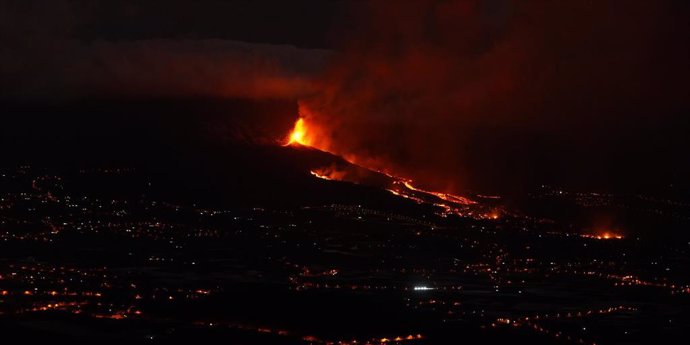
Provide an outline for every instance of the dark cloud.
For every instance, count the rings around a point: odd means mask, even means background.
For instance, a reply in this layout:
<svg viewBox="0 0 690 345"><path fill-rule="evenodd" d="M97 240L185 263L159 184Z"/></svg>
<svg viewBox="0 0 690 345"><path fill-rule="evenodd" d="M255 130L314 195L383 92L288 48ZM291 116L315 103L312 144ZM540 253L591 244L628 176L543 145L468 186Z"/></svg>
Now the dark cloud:
<svg viewBox="0 0 690 345"><path fill-rule="evenodd" d="M306 94L311 91L310 79L323 65L329 53L325 51L303 50L288 46L263 45L219 40L163 40L153 39L121 42L97 41L87 43L71 40L52 40L49 46L34 46L21 50L10 51L2 57L3 95L20 98L114 97L122 96L144 97L190 96L257 98L295 98Z"/></svg>
<svg viewBox="0 0 690 345"><path fill-rule="evenodd" d="M159 31L156 25L144 25L141 13L151 15L156 6L131 3L116 5L112 2L47 1L8 1L2 3L0 9L0 89L4 98L52 99L94 97L146 97L191 96L264 99L269 98L293 99L311 92L310 78L319 72L330 54L328 50L299 48L288 44L256 43L209 37L193 38L195 20L190 22L175 35L167 30ZM185 12L180 2L172 2L166 6L157 7L168 16L157 14L162 18L174 18L175 11L184 17ZM120 26L103 26L95 28L98 18L106 21L123 20ZM220 14L212 14L213 7L197 13L217 18ZM119 31L122 35L115 37L108 32ZM127 31L128 27L137 27L135 31ZM102 37L93 33L103 32Z"/></svg>

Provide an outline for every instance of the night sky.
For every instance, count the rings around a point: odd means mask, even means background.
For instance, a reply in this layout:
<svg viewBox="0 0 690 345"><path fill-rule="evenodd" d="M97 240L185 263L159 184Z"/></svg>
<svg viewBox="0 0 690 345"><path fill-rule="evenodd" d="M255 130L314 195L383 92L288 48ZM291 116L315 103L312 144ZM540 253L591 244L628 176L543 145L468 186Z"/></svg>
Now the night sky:
<svg viewBox="0 0 690 345"><path fill-rule="evenodd" d="M593 190L665 190L687 186L689 146L690 7L686 1L380 1L376 2L304 1L18 1L0 0L0 103L3 122L0 141L5 164L69 161L86 164L116 156L119 162L138 152L168 153L170 146L193 152L201 142L262 145L280 141L300 112L328 139L328 151L369 161L375 167L393 170L429 186L454 191L519 192L543 183Z"/></svg>

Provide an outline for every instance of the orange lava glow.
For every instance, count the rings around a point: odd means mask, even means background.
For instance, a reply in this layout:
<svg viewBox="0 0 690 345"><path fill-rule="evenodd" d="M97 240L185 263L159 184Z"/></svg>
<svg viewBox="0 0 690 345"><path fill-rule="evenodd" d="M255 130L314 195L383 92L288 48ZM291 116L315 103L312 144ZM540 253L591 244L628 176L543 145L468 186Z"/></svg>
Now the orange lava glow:
<svg viewBox="0 0 690 345"><path fill-rule="evenodd" d="M492 219L497 220L499 218L499 214L496 212L492 212L487 214L484 216L488 219Z"/></svg>
<svg viewBox="0 0 690 345"><path fill-rule="evenodd" d="M428 190L413 185L413 180L401 177L371 166L373 164L363 164L363 162L373 163L377 160L350 154L342 157L347 162L364 169L387 176L393 182L385 189L394 195L412 200L420 204L431 204L438 207L442 210L439 214L445 216L452 214L460 216L470 216L485 219L499 219L498 212L484 212L474 213L466 208L478 203L465 197L447 193ZM312 147L319 150L332 153L329 149L330 141L326 134L321 131L318 125L308 121L308 117L300 116L295 123L289 134L285 139L284 146L290 146L295 145ZM360 184L363 177L350 169L339 167L334 164L329 166L311 170L310 173L317 178L325 180L344 181Z"/></svg>
<svg viewBox="0 0 690 345"><path fill-rule="evenodd" d="M347 175L347 171L341 170L334 164L333 165L312 170L309 172L315 177L326 180L344 181L348 180ZM359 182L357 181L349 181L352 182Z"/></svg>
<svg viewBox="0 0 690 345"><path fill-rule="evenodd" d="M418 192L424 193L431 194L445 201L462 204L465 205L476 204L476 202L464 197L446 193L435 192L421 189L412 185L410 180L408 180L403 182L406 187L411 190Z"/></svg>
<svg viewBox="0 0 690 345"><path fill-rule="evenodd" d="M608 231L603 231L593 234L582 234L581 236L586 238L590 238L600 240L609 240L622 239L625 237L624 236L618 233L616 233Z"/></svg>
<svg viewBox="0 0 690 345"><path fill-rule="evenodd" d="M327 175L323 173L323 171L319 169L320 170L314 170L310 171L311 174L316 177L321 179L328 180L333 180L332 178Z"/></svg>
<svg viewBox="0 0 690 345"><path fill-rule="evenodd" d="M296 122L288 138L287 142L285 146L296 144L298 144L306 146L310 146L310 140L308 140L307 131L307 127L306 123L304 119L300 117Z"/></svg>

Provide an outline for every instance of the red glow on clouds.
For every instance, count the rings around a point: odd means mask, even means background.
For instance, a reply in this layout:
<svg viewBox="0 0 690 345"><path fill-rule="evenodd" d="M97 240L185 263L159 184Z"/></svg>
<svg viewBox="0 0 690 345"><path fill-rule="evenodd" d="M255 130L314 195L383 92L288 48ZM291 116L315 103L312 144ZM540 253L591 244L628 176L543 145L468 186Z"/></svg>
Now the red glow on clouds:
<svg viewBox="0 0 690 345"><path fill-rule="evenodd" d="M341 157L349 164L340 164L334 163L329 166L313 169L310 172L314 177L329 181L338 181L369 185L375 185L383 188L392 194L421 204L433 205L440 210L438 214L444 217L449 215L466 216L482 219L490 219L495 220L499 218L499 212L495 210L485 210L476 202L465 197L444 192L440 192L421 188L413 184L413 180L401 177L396 174L381 170L367 164L373 160L350 154L346 157ZM328 152L330 148L327 144L331 141L320 131L320 127L315 125L304 117L299 117L286 137L284 146L307 146Z"/></svg>
<svg viewBox="0 0 690 345"><path fill-rule="evenodd" d="M646 68L660 37L664 37L662 21L668 9L650 2L635 3L625 7L604 3L593 5L580 1L536 2L496 2L492 7L481 1L435 2L429 1L405 1L392 6L386 2L369 2L361 6L357 20L344 36L348 38L323 74L315 82L314 92L300 99L300 113L315 136L308 139L310 145L339 155L360 165L413 178L419 185L452 193L461 193L469 188L498 193L505 188L490 189L497 183L511 189L510 182L531 178L536 167L526 160L536 156L535 162L568 162L567 157L543 148L549 145L532 141L537 138L585 143L610 142L610 138L595 136L612 131L601 129L626 119L632 108L646 114L664 113L661 108L684 102L677 88L655 79L665 73L651 72ZM669 54L673 66L686 66L676 54ZM649 83L663 87L664 91L649 88ZM649 67L661 71L667 68L659 64ZM545 152L535 152L535 145Z"/></svg>

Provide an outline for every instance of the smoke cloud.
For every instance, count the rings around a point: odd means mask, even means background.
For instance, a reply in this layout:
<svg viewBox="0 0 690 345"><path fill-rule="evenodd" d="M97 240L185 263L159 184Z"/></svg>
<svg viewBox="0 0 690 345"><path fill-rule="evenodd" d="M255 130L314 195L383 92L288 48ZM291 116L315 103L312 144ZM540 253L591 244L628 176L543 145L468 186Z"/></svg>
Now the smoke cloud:
<svg viewBox="0 0 690 345"><path fill-rule="evenodd" d="M659 140L651 150L641 151L649 132L664 124L682 122L678 114L688 109L688 25L682 14L688 7L679 2L497 1L401 1L394 4L387 2L370 2L357 8L357 25L346 33L350 38L320 82L317 94L301 100L301 112L321 133L318 146L379 168L399 172L429 185L455 191L473 187L484 189L505 189L515 182L564 182L548 180L568 170L570 175L587 180L614 174L607 162L625 160L619 167L630 168L638 160L648 163L677 142Z"/></svg>
<svg viewBox="0 0 690 345"><path fill-rule="evenodd" d="M690 34L687 1L513 1L509 0L328 2L300 1L273 6L219 1L191 5L184 0L121 3L73 0L0 0L0 99L150 98L205 97L287 100L299 99L300 114L306 118L314 145L363 164L413 178L420 186L460 193L468 189L500 192L531 184L552 183L613 186L617 183L640 184L640 180L670 183L690 174L690 165L677 159L690 144L688 137ZM330 38L312 33L326 31L329 25L334 26ZM290 40L328 49L300 48Z"/></svg>

